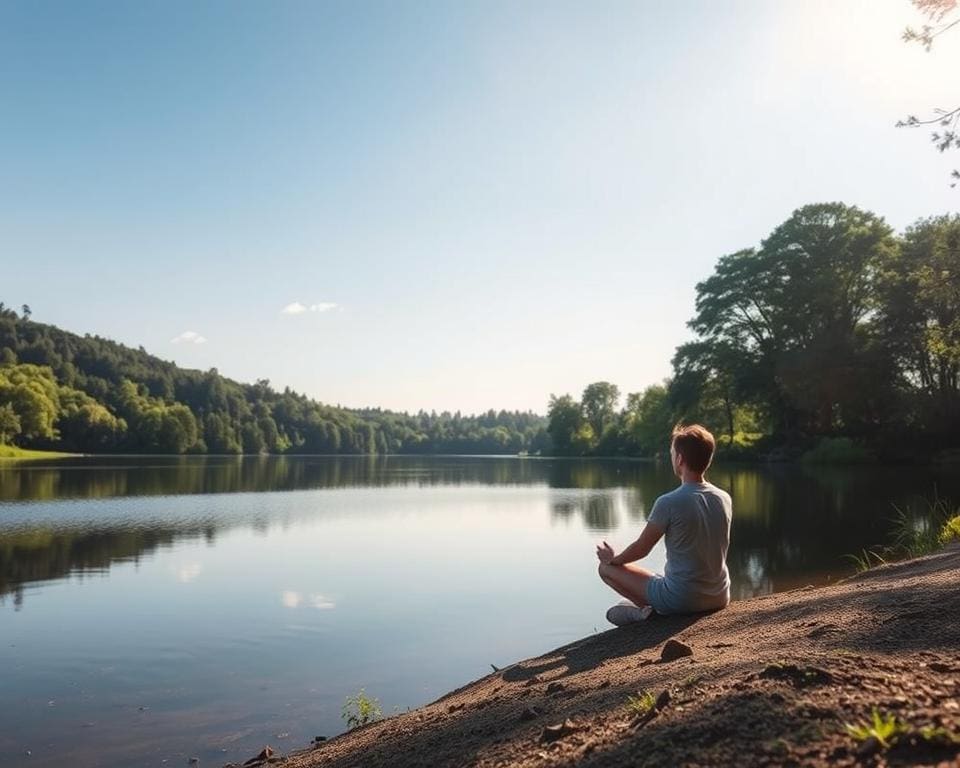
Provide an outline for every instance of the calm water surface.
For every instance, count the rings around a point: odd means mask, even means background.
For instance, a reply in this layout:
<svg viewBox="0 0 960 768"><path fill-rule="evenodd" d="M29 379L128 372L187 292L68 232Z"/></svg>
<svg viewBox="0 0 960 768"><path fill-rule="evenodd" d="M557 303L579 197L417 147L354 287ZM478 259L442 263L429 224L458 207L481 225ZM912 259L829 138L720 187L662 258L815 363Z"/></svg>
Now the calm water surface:
<svg viewBox="0 0 960 768"><path fill-rule="evenodd" d="M666 468L643 463L502 458L100 458L0 467L0 765L111 766L185 765L195 755L208 767L249 758L268 743L284 751L343 730L342 701L362 688L380 699L384 713L416 707L491 670L606 628L603 616L613 597L595 576L594 542L605 537L618 549L636 536L655 497L676 485ZM893 503L920 509L919 499L934 493L960 500L960 481L947 469L832 469L719 467L710 480L732 493L735 513L729 563L737 599L834 579L850 571L843 555L887 540ZM663 567L660 548L649 559L655 568Z"/></svg>

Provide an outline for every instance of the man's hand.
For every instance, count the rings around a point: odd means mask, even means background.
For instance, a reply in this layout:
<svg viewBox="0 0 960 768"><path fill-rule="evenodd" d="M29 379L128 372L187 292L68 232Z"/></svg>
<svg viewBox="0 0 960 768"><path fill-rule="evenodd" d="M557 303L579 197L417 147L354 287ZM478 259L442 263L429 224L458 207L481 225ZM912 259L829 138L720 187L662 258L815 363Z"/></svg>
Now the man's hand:
<svg viewBox="0 0 960 768"><path fill-rule="evenodd" d="M601 563L608 564L614 558L615 554L613 550L607 542L603 541L601 545L597 545L596 552L598 559Z"/></svg>

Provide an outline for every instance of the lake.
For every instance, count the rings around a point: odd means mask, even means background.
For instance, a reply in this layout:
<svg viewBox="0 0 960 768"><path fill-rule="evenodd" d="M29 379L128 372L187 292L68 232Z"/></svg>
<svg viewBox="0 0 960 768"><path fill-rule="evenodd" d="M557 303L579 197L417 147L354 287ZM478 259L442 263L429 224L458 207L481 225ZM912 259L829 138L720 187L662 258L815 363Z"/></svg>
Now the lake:
<svg viewBox="0 0 960 768"><path fill-rule="evenodd" d="M384 713L416 707L499 667L608 628L603 613L617 598L597 579L594 544L604 537L619 550L636 536L656 496L677 485L666 467L641 462L487 457L289 457L235 458L98 457L0 466L0 765L152 766L243 762L268 743L285 752L343 731L343 701L360 690L379 699ZM735 599L834 580L852 571L845 555L888 541L894 504L923 513L922 499L935 494L960 501L959 474L946 468L835 468L730 466L713 468L708 478L734 496L734 520L729 562ZM661 569L664 553L659 547L646 562Z"/></svg>

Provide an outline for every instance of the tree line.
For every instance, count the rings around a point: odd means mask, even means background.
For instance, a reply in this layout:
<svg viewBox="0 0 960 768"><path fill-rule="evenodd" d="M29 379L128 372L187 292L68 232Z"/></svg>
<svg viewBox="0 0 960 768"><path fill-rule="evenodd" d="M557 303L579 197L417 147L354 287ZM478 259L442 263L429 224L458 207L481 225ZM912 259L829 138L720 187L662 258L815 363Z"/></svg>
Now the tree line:
<svg viewBox="0 0 960 768"><path fill-rule="evenodd" d="M898 235L877 214L839 203L804 205L758 245L720 257L711 276L696 285L695 314L688 324L696 338L675 350L670 380L629 396L621 409L619 388L606 381L589 385L578 401L568 395L550 397L548 429L556 452L571 455L653 455L662 451L675 421L702 421L720 437L721 449L729 455L808 456L858 459L927 457L960 448L960 214L922 218Z"/></svg>
<svg viewBox="0 0 960 768"><path fill-rule="evenodd" d="M26 304L20 313L0 303L0 442L30 448L90 452L225 454L292 453L341 454L438 453L511 454L543 451L547 446L546 419L531 412L490 411L477 415L443 412L398 413L379 409L352 410L323 404L291 390L275 391L265 379L246 385L220 375L216 369L201 371L185 369L136 349L96 336L80 336L34 320Z"/></svg>

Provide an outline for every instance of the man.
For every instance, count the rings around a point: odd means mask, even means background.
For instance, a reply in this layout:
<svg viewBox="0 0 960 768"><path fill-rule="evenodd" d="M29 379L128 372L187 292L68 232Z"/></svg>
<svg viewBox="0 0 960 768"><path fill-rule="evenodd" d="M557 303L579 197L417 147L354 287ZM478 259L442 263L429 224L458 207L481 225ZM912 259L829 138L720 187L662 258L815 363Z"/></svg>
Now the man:
<svg viewBox="0 0 960 768"><path fill-rule="evenodd" d="M596 547L601 579L626 599L607 612L607 619L618 626L647 618L652 610L665 615L715 610L726 606L729 601L729 575L725 560L729 542L732 506L729 494L707 482L704 475L713 458L715 441L711 433L700 425L676 426L672 434L670 454L674 472L682 482L678 488L657 498L639 538L617 555L606 541ZM663 576L631 563L646 557L661 537L665 537L666 561Z"/></svg>

